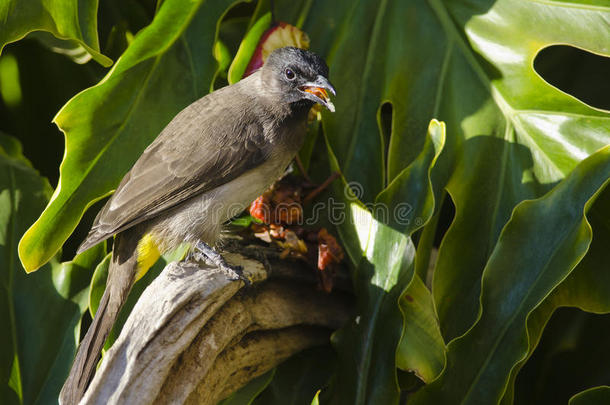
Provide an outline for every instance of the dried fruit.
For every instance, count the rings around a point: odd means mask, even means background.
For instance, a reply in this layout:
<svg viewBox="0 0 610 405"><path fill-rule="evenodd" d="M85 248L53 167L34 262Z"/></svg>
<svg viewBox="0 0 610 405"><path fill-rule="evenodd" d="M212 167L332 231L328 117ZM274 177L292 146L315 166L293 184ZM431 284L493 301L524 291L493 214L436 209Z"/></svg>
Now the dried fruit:
<svg viewBox="0 0 610 405"><path fill-rule="evenodd" d="M322 227L318 233L318 244L319 248L318 263L318 269L322 271L334 263L339 263L344 257L343 249L341 247L338 243L335 237L328 233L328 231Z"/></svg>
<svg viewBox="0 0 610 405"><path fill-rule="evenodd" d="M344 257L343 249L341 247L338 243L335 237L328 233L328 231L322 227L318 233L318 270L320 270L320 278L323 289L328 292L332 291L333 279L335 271L334 266L342 261Z"/></svg>
<svg viewBox="0 0 610 405"><path fill-rule="evenodd" d="M249 211L252 216L266 224L285 225L296 224L300 223L303 217L303 212L301 202L301 195L302 187L288 179L283 179L275 184L266 192L251 203Z"/></svg>
<svg viewBox="0 0 610 405"><path fill-rule="evenodd" d="M270 198L271 192L267 191L251 203L249 209L250 215L255 218L266 224L270 224L270 215L271 211L270 202Z"/></svg>

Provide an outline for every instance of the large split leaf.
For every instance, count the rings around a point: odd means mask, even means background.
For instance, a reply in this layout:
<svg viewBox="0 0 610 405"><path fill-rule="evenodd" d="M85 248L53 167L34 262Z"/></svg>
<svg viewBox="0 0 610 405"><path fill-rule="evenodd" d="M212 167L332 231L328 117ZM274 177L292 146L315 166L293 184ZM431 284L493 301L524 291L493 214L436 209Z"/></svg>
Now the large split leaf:
<svg viewBox="0 0 610 405"><path fill-rule="evenodd" d="M516 207L510 220L503 230L483 274L479 317L475 325L463 336L450 343L448 349L447 366L439 378L414 395L413 404L443 403L461 403L465 404L496 403L500 400L505 389L512 367L528 353L526 322L529 315L559 283L566 278L586 253L591 241L592 233L585 214L598 193L610 182L610 145L582 161L573 172L542 198L521 203Z"/></svg>
<svg viewBox="0 0 610 405"><path fill-rule="evenodd" d="M378 198L376 204L370 210L355 198L348 184L344 181L339 186L346 205L345 216L337 225L355 269L353 273L355 291L357 296L357 314L354 320L334 335L333 342L339 353L339 367L334 387L330 393L333 403L398 403L399 393L395 367L397 347L402 333L403 318L398 306L399 299L411 281L414 273L415 248L409 236L429 219L434 209L434 189L430 179L430 173L444 145L445 135L443 124L433 120L428 133L426 147L410 166L403 171ZM407 213L421 221L404 221L410 218L395 215L398 204L406 195L415 196ZM338 170L337 162L329 146L333 169Z"/></svg>
<svg viewBox="0 0 610 405"><path fill-rule="evenodd" d="M55 258L45 266L47 271L27 276L17 258L17 242L29 225L43 209L51 193L50 185L33 170L20 153L19 145L11 138L0 136L0 282L3 292L0 296L0 322L3 326L3 332L0 336L0 402L4 404L31 403L54 403L70 367L79 336L81 314L86 310L88 284L95 263L99 261L104 248L103 244L78 256L71 262L60 264Z"/></svg>
<svg viewBox="0 0 610 405"><path fill-rule="evenodd" d="M588 4L510 0L394 1L356 3L347 0L330 2L320 0L300 9L308 12L302 28L310 35L312 49L325 56L330 66L330 77L338 92L335 114L324 113L324 130L348 181L361 184L363 202L369 202L415 158L424 144L424 129L432 116L445 121L450 137L435 174L441 183L445 183L457 209L456 217L441 246L433 287L444 336L448 341L464 333L476 319L481 273L502 229L516 204L523 200L541 196L573 169L578 162L610 141L610 118L606 112L594 109L546 83L533 69L533 59L542 48L559 43L568 44L600 54L610 55L610 44L605 35L610 9L600 0ZM392 106L391 132L380 131L380 108L386 102ZM299 15L290 2L276 1L278 11Z"/></svg>
<svg viewBox="0 0 610 405"><path fill-rule="evenodd" d="M605 39L605 29L610 10L601 0L591 2L598 7L558 2L525 2L514 0L393 1L357 3L349 1L326 2L319 0L298 9L293 3L277 1L278 14L301 17L306 13L303 28L311 36L311 49L324 55L329 63L331 80L337 89L336 114L324 114L324 130L348 182L359 184L363 202L369 202L411 162L423 146L422 130L430 118L437 117L447 122L449 138L434 175L440 183L445 183L457 209L455 220L442 243L436 268L433 290L444 337L448 341L466 332L477 317L481 273L516 203L541 196L573 169L578 162L610 141L610 118L607 113L590 107L546 83L533 69L533 60L541 49L556 43L569 44L600 54L610 55L610 44ZM391 132L381 131L381 106L387 102L392 106ZM343 242L349 246L354 233L342 232Z"/></svg>
<svg viewBox="0 0 610 405"><path fill-rule="evenodd" d="M87 207L111 192L143 151L175 114L195 100L208 93L218 64L213 56L213 48L218 29L218 21L235 0L194 1L186 4L179 0L167 0L162 3L151 25L140 31L133 42L105 78L97 85L80 93L67 103L54 120L66 136L66 150L61 167L59 184L49 204L41 216L20 241L19 253L26 271L33 271L50 259L73 231Z"/></svg>
<svg viewBox="0 0 610 405"><path fill-rule="evenodd" d="M523 199L538 197L568 173L582 159L610 141L610 115L591 108L544 82L532 69L533 60L539 50L553 43L569 43L596 52L610 54L608 41L600 41L599 31L610 14L610 10L595 9L552 2L526 2L502 0L496 2L478 2L472 10L459 1L449 2L445 10L438 1L432 3L451 41L447 51L448 57L456 56L466 64L477 85L467 82L471 89L463 91L474 94L472 87L479 87L481 94L467 99L474 101L478 99L479 107L460 118L465 137L457 152L455 170L447 186L456 206L456 217L441 246L433 287L445 338L451 339L465 332L476 318L481 272L514 206ZM446 80L467 80L464 68L451 63ZM454 97L451 101L453 108L461 102ZM460 40L463 32L469 43ZM447 119L449 127L458 124ZM570 30L559 29L570 25Z"/></svg>
<svg viewBox="0 0 610 405"><path fill-rule="evenodd" d="M47 1L39 0L28 1L22 0L8 0L0 2L0 19L2 23L0 27L0 53L6 44L19 40L32 31L48 31L59 39L72 41L81 46L98 62L104 66L109 66L113 63L109 58L100 53L97 29L97 21L98 1L60 0Z"/></svg>

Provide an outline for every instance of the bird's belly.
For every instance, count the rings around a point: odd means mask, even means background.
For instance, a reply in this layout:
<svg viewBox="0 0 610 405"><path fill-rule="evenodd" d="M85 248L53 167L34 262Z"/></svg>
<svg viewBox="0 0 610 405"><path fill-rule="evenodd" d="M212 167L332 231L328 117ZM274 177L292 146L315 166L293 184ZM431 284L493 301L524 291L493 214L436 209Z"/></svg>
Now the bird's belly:
<svg viewBox="0 0 610 405"><path fill-rule="evenodd" d="M209 244L214 244L219 236L223 223L245 210L253 200L259 196L278 178L282 175L290 160L283 157L283 159L270 159L258 167L247 172L235 179L203 194L194 197L175 207L159 217L153 227L153 231L159 241L163 251L171 250L184 242L193 242L201 240Z"/></svg>

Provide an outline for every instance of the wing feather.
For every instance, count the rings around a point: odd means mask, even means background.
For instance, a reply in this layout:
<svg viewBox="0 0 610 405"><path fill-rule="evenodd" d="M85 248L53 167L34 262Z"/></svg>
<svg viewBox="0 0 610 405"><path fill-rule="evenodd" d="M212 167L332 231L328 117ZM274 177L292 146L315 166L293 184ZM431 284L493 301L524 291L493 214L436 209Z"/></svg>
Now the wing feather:
<svg viewBox="0 0 610 405"><path fill-rule="evenodd" d="M265 141L264 128L249 107L235 105L234 99L240 95L237 87L230 86L210 94L187 107L176 116L145 151L122 180L115 192L99 213L88 236L79 248L80 252L121 231L160 214L164 211L196 195L203 193L230 181L249 170L263 163L268 157L268 148Z"/></svg>

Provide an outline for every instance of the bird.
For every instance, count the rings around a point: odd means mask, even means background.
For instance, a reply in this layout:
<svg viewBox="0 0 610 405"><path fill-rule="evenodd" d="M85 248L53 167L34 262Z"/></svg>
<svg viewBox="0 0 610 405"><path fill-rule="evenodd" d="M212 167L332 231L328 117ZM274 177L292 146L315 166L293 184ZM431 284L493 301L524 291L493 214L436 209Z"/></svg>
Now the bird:
<svg viewBox="0 0 610 405"><path fill-rule="evenodd" d="M239 266L230 265L214 247L224 223L244 209L282 175L305 140L308 111L317 103L334 113L335 109L329 94L337 95L329 79L329 69L323 58L312 52L292 47L283 47L273 51L259 70L236 83L216 90L190 104L176 115L140 156L96 217L89 233L78 249L78 254L114 235L113 249L105 290L91 325L79 346L69 374L60 392L59 403L66 405L77 404L83 397L92 378L103 346L134 283L141 278L163 253L173 250L185 242L190 244L189 259L203 259L214 264L232 280L246 280Z"/></svg>

